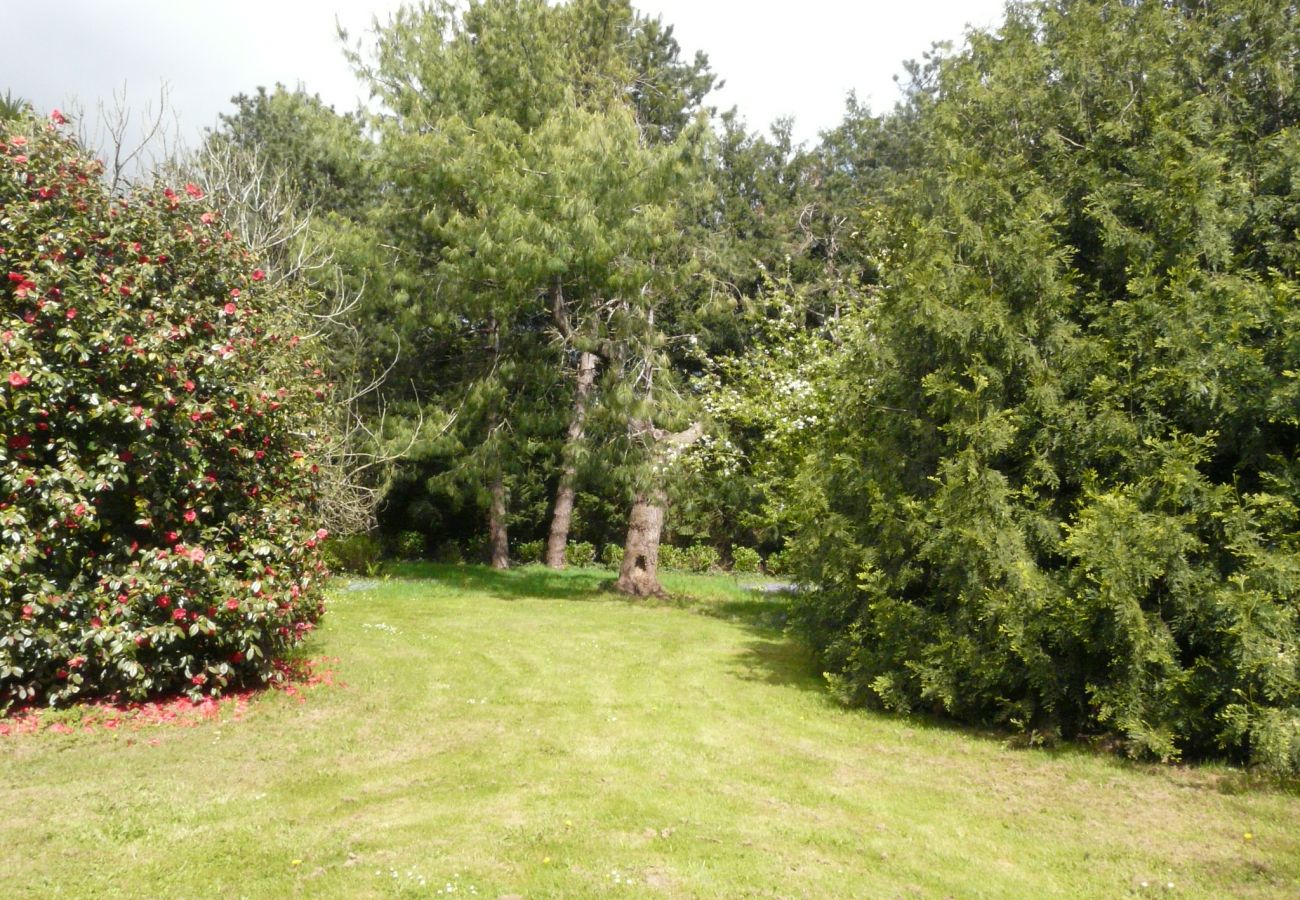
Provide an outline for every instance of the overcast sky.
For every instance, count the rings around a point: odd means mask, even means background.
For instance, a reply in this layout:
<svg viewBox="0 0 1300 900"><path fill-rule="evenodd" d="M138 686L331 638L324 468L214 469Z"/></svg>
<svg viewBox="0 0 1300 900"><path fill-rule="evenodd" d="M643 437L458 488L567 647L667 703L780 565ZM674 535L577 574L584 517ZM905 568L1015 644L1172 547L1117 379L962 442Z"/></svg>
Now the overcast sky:
<svg viewBox="0 0 1300 900"><path fill-rule="evenodd" d="M0 93L9 90L45 110L78 102L89 112L125 85L129 105L138 106L157 96L161 82L168 84L170 104L189 140L228 108L231 95L280 82L292 87L300 83L339 109L351 109L364 98L341 54L335 31L335 16L358 37L365 33L374 14L383 19L401 0L0 0L0 34L7 36L0 60ZM846 94L852 89L875 110L888 109L898 97L893 79L905 59L918 57L934 40L960 41L967 26L988 27L1000 22L1003 0L801 0L789 2L747 0L642 0L637 8L665 18L688 53L703 49L727 85L712 101L723 108L736 105L752 127L765 127L778 116L794 116L797 138L808 141L840 120Z"/></svg>

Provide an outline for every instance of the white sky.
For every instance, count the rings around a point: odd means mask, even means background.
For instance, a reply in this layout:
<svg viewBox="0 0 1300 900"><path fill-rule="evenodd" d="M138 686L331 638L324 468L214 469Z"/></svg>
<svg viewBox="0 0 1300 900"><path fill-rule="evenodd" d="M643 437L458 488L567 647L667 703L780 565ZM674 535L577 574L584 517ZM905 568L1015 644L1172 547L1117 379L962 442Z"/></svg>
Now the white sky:
<svg viewBox="0 0 1300 900"><path fill-rule="evenodd" d="M161 83L168 84L170 104L189 140L228 108L230 96L280 82L292 87L300 83L339 109L353 109L363 96L341 54L335 34L335 14L356 38L366 30L373 14L385 18L399 0L0 0L0 93L9 90L45 109L80 105L91 113L125 84L128 106L137 107L156 97ZM847 93L852 89L877 112L891 107L898 95L891 77L902 72L902 60L919 57L935 40L960 41L967 24L988 28L1001 20L1003 0L801 0L792 3L773 0L640 0L638 8L666 19L688 55L702 48L727 86L712 99L721 109L736 105L751 127L764 127L778 116L794 115L796 137L807 141L839 121Z"/></svg>

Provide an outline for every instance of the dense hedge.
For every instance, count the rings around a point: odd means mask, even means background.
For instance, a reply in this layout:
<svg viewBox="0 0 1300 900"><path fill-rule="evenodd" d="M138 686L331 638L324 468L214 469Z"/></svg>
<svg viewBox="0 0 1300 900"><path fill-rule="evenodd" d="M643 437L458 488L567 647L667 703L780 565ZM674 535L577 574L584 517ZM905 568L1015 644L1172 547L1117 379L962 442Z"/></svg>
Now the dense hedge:
<svg viewBox="0 0 1300 900"><path fill-rule="evenodd" d="M927 67L903 119L912 162L894 191L862 219L879 286L843 332L845 349L835 362L835 407L791 500L805 520L795 549L800 579L819 588L802 595L800 618L837 690L848 700L1068 735L1118 734L1134 753L1159 757L1225 755L1280 770L1300 771L1300 218L1300 22L1293 4L1080 2L1012 7L1006 27Z"/></svg>
<svg viewBox="0 0 1300 900"><path fill-rule="evenodd" d="M314 468L309 438L321 386L297 338L282 330L293 299L273 289L193 185L114 198L101 181L101 168L62 132L57 112L48 124L28 117L0 125L0 534L0 709L23 703L58 704L80 696L118 693L133 698L164 692L211 693L271 678L270 662L309 631L321 612L316 544L325 536L310 520Z"/></svg>

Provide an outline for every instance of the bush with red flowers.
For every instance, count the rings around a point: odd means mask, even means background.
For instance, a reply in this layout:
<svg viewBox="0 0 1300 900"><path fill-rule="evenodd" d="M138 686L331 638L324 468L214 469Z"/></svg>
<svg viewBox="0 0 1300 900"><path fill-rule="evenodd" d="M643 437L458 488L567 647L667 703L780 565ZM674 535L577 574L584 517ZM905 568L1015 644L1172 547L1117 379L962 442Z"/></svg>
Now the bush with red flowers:
<svg viewBox="0 0 1300 900"><path fill-rule="evenodd" d="M113 197L101 181L101 168L52 121L25 117L0 125L0 709L113 694L134 700L165 693L212 694L273 679L273 662L310 630L322 611L317 546L325 536L311 519L319 373L291 330L295 299L269 283L194 185Z"/></svg>

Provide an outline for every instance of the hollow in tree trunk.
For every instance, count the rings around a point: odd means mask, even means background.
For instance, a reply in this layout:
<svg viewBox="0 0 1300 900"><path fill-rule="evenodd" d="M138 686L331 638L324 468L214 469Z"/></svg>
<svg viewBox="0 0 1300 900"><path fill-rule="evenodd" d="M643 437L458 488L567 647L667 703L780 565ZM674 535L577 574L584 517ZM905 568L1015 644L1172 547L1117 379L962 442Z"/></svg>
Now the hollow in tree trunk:
<svg viewBox="0 0 1300 900"><path fill-rule="evenodd" d="M576 476L577 472L576 456L583 438L588 397L595 381L598 358L594 353L584 352L580 355L577 373L576 396L563 450L563 465L557 490L545 556L545 564L552 569L563 569L565 565L565 553L574 508Z"/></svg>
<svg viewBox="0 0 1300 900"><path fill-rule="evenodd" d="M647 493L639 493L631 510L623 558L616 589L623 593L640 597L660 595L664 591L657 578L657 572L660 540L663 528L666 496L660 488Z"/></svg>
<svg viewBox="0 0 1300 900"><path fill-rule="evenodd" d="M638 493L630 515L624 555L616 588L623 593L640 597L663 594L663 590L657 578L659 549L667 502L666 488L661 483ZM653 436L655 444L651 455L656 468L666 470L683 451L702 437L704 428L698 422L683 431L671 434L652 428L648 422L641 424L644 432Z"/></svg>
<svg viewBox="0 0 1300 900"><path fill-rule="evenodd" d="M494 476L490 486L491 501L489 511L489 540L491 555L491 566L495 569L504 570L509 568L508 532L506 522L506 490L502 475Z"/></svg>

